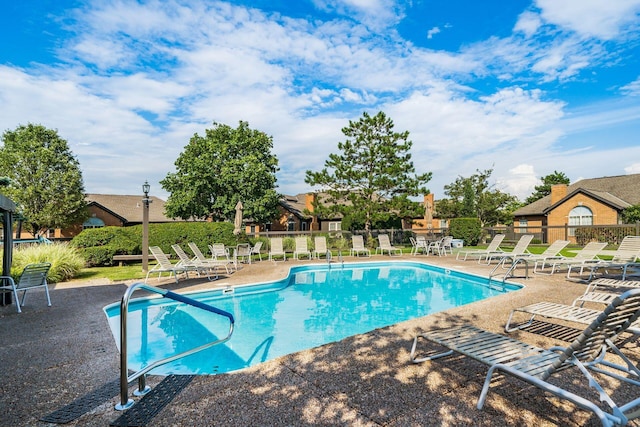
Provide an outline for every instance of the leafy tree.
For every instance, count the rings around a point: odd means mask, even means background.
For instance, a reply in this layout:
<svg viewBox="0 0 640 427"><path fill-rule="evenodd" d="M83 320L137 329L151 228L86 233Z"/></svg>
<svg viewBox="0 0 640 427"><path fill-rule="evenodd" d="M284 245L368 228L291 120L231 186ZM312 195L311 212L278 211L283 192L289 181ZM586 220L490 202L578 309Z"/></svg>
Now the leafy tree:
<svg viewBox="0 0 640 427"><path fill-rule="evenodd" d="M472 216L478 218L483 226L490 226L500 223L504 223L509 220L507 212L508 208L512 209L514 204L518 203L516 197L492 188L488 181L493 169L479 171L468 178L458 177L455 182L444 186L445 194L450 198L438 201L436 208L439 216L446 218L459 218Z"/></svg>
<svg viewBox="0 0 640 427"><path fill-rule="evenodd" d="M349 126L341 129L347 140L338 144L339 154L330 154L324 168L318 172L306 171L305 182L313 186L320 186L327 195L327 199L319 200L314 208L318 214L341 213L352 225L362 224L369 235L373 226L387 223L397 218L414 218L425 213L419 203L409 199L429 192L423 185L431 179L431 173L416 175L409 151L413 143L408 140L409 132L394 132L394 122L382 112L372 116L365 112L358 121L349 121Z"/></svg>
<svg viewBox="0 0 640 427"><path fill-rule="evenodd" d="M551 186L558 184L570 184L570 179L562 172L554 171L553 173L542 177L542 185L534 186L535 192L531 195L525 200L525 204L529 204L534 202L546 196L551 194Z"/></svg>
<svg viewBox="0 0 640 427"><path fill-rule="evenodd" d="M41 233L50 228L64 228L86 219L87 215L83 181L79 163L70 150L66 141L59 136L56 130L50 130L41 125L28 124L27 126L22 125L11 131L5 131L2 137L3 145L0 149L0 174L9 178L10 184L3 190L19 207L24 219L25 228L34 235Z"/></svg>
<svg viewBox="0 0 640 427"><path fill-rule="evenodd" d="M273 148L272 138L261 131L250 129L248 122L240 121L237 128L214 122L212 130L207 128L204 136L195 134L178 158L175 163L177 171L169 174L160 182L162 187L170 193L165 208L167 216L185 219L197 218L202 219L209 217L215 221L234 220L236 202L241 201L244 207L243 214L258 222L268 222L277 214L277 208L280 196L275 190L278 167L278 160L271 152Z"/></svg>
<svg viewBox="0 0 640 427"><path fill-rule="evenodd" d="M624 223L629 224L640 222L640 203L626 208L622 212L622 218Z"/></svg>

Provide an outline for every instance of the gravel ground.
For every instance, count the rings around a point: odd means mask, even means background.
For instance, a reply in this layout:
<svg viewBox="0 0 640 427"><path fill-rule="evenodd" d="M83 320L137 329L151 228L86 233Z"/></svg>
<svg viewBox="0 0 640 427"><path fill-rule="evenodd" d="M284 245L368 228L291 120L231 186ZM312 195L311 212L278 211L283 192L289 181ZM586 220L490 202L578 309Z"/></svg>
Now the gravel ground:
<svg viewBox="0 0 640 427"><path fill-rule="evenodd" d="M568 426L601 425L590 413L507 376L495 379L484 408L478 411L476 404L487 370L486 366L461 356L453 356L419 364L409 363L409 353L414 335L426 329L468 323L500 333L512 308L539 301L552 301L570 304L586 288L583 283L567 281L562 274L514 279L526 286L522 290L398 324L284 357L230 374L196 377L147 425L160 426L194 425L275 426L336 425L355 426L499 426L503 425ZM95 281L63 283L51 286L52 307L46 307L43 296L32 290L22 314L17 314L13 306L0 307L0 356L4 368L0 378L0 426L47 426L41 418L100 387L119 378L119 360L116 346L102 309L106 305L120 300L128 284ZM177 286L171 280L149 281L168 289L183 291L238 284L264 282L284 277L292 265L309 261L278 263L263 261L244 266L240 271L214 282L199 279L181 280ZM567 337L574 336L580 326L539 321L531 329L510 334L535 346L567 345ZM96 408L66 425L71 426L107 425L122 414L112 408L120 399L115 395ZM472 261L456 261L454 256L439 257L419 255L402 257L408 260L431 263L487 276L492 268ZM572 372L553 379L560 385L597 398ZM634 337L624 337L623 350L634 361L640 360L640 350ZM618 386L615 396L626 401L638 396L638 391ZM163 378L150 374L148 384L155 385ZM390 257L374 256L370 260L382 260Z"/></svg>

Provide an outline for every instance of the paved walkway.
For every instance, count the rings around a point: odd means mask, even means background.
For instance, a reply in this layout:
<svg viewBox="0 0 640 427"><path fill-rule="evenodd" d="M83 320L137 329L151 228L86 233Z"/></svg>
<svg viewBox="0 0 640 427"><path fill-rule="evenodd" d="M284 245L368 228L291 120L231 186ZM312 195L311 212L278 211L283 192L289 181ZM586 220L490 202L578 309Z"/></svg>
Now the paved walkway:
<svg viewBox="0 0 640 427"><path fill-rule="evenodd" d="M591 415L510 378L500 380L491 390L485 409L477 410L475 406L487 367L463 357L452 357L416 365L408 363L413 335L424 329L467 322L500 333L511 308L542 300L569 303L585 289L583 284L566 281L562 274L518 280L527 286L522 290L377 330L313 349L290 355L238 372L224 375L196 377L149 425L158 426L194 425L273 426L341 425L348 426L497 426L502 425L571 426L600 425ZM0 359L4 363L0 379L0 426L46 426L41 418L119 377L117 349L102 309L105 305L119 301L127 284L69 282L51 287L52 307L46 307L44 296L32 291L22 314L18 315L13 307L0 307ZM164 288L186 290L271 280L284 276L294 262L278 263L265 261L249 265L228 277L212 283L205 280L182 281L177 286L166 279L161 284ZM112 409L120 399L115 396L66 426L107 425L122 414ZM471 261L462 262L450 257L421 256L402 258L441 265L453 269L487 275L491 268ZM537 333L521 331L512 335L537 346L568 343L556 339L560 331L539 325ZM631 339L624 347L633 360L640 360L640 349ZM151 375L148 383L155 384L163 378ZM376 255L373 260L387 259Z"/></svg>

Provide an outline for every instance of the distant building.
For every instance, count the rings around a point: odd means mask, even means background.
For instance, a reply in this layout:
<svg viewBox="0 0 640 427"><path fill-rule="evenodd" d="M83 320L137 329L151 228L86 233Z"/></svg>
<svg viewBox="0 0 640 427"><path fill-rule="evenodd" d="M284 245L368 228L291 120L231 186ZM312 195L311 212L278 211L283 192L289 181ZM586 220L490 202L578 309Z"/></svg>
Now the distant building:
<svg viewBox="0 0 640 427"><path fill-rule="evenodd" d="M86 228L98 228L106 226L115 226L124 227L141 224L143 219L143 196L139 195L117 195L95 194L87 194L85 198L90 217L81 224L78 224L62 230L61 229L49 230L44 237L52 239L70 239ZM179 221L164 216L164 208L165 202L157 197L149 196L151 202L149 206L149 223L162 223Z"/></svg>
<svg viewBox="0 0 640 427"><path fill-rule="evenodd" d="M640 174L585 179L570 185L560 184L552 186L551 194L519 209L514 212L514 230L520 229L525 231L536 227L569 226L569 238L574 237L575 226L594 225L613 225L622 223L621 213L626 208L640 203Z"/></svg>

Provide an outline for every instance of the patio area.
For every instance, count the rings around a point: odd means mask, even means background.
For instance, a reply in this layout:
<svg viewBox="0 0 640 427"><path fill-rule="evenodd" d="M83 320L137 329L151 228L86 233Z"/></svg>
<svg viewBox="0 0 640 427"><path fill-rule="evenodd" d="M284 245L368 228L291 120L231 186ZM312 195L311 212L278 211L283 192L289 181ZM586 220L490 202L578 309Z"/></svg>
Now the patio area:
<svg viewBox="0 0 640 427"><path fill-rule="evenodd" d="M195 377L182 388L174 399L148 423L155 426L198 425L271 426L339 425L350 426L498 426L502 425L571 426L601 425L591 414L512 378L500 377L492 387L483 410L476 409L476 404L487 370L486 366L459 355L415 365L408 362L413 336L425 329L467 323L501 334L511 309L539 301L550 301L569 304L586 289L584 284L566 280L563 273L513 280L527 286L521 290L421 318L408 321L281 358L231 374ZM1 425L55 426L40 419L119 378L119 355L102 307L122 299L127 283L70 282L50 286L53 307L46 307L45 298L32 290L22 314L17 314L14 306L0 307L1 358L5 365L0 380ZM204 279L181 280L177 285L170 279L148 282L167 289L183 291L238 284L262 282L284 277L292 265L310 263L306 261L279 263L264 261L245 265L237 272L212 283ZM532 326L509 335L539 347L565 345L582 328L578 325L536 322ZM117 392L65 426L108 425L123 414L113 408L120 401ZM455 260L455 256L405 256L401 259L428 263L487 276L493 267ZM640 360L640 347L630 335L622 349L634 362ZM573 375L563 375L559 384L572 388ZM148 384L156 385L162 377L149 375ZM386 260L389 256L372 256L369 260ZM362 261L366 259L346 257L345 261Z"/></svg>

